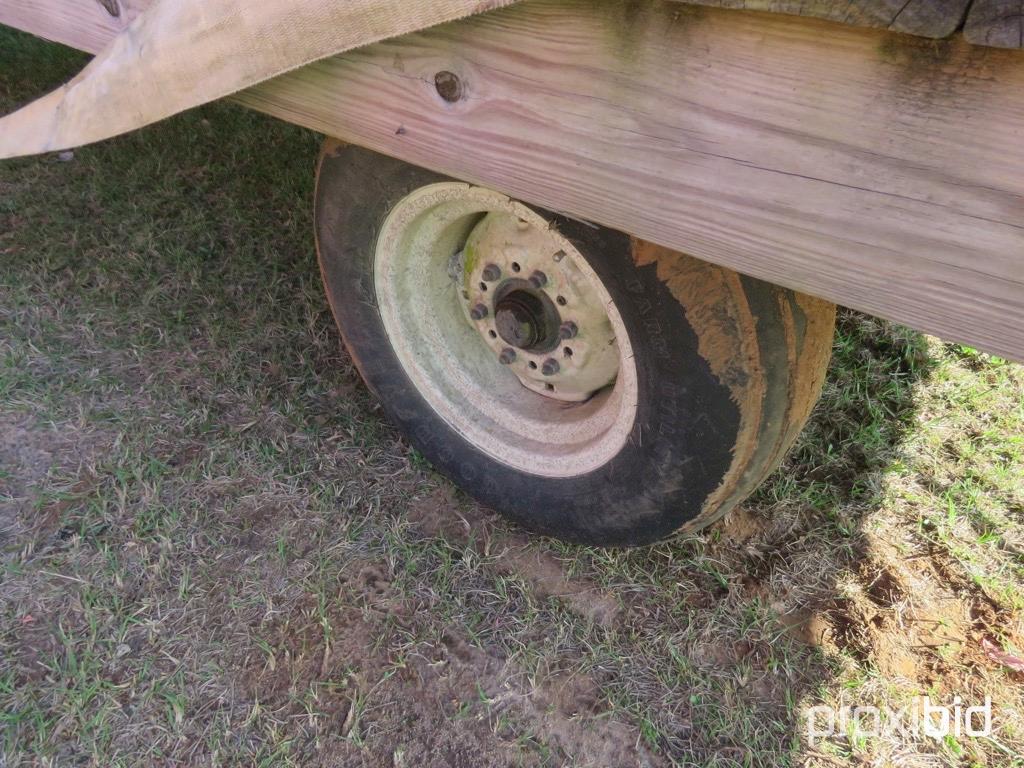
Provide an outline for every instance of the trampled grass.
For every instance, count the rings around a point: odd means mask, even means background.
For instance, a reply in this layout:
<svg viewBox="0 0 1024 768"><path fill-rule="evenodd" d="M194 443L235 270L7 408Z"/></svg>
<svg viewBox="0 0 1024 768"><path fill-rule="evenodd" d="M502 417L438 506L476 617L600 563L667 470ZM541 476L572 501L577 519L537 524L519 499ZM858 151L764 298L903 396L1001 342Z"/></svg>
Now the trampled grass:
<svg viewBox="0 0 1024 768"><path fill-rule="evenodd" d="M810 425L782 469L737 514L700 535L629 552L586 549L526 535L468 500L404 443L363 388L331 322L314 261L310 206L317 136L227 105L215 105L59 160L53 156L0 163L0 765L705 766L1024 765L1024 679L1006 658L1024 655L1024 368L851 312L842 312L830 379ZM815 706L876 705L898 709L923 694L938 703L993 701L993 735L934 739L909 730L868 737L851 728L827 738L808 739L805 716ZM69 76L83 57L12 31L0 30L0 108L6 111Z"/></svg>

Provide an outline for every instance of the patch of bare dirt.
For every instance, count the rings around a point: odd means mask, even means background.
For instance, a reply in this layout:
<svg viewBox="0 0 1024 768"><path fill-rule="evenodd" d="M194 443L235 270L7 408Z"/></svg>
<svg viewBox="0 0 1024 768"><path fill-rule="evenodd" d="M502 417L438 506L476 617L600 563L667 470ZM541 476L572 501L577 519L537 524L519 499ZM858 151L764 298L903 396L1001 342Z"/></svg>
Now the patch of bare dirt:
<svg viewBox="0 0 1024 768"><path fill-rule="evenodd" d="M281 720L306 719L316 727L306 729L324 765L421 766L433 768L528 766L549 764L544 751L531 751L531 744L543 744L558 764L605 766L655 766L663 763L637 745L637 732L609 714L598 680L579 672L562 672L532 682L498 650L473 644L459 627L449 627L441 637L409 642L422 628L415 611L401 609L399 596L379 563L354 564L341 587L346 599L336 602L324 618L314 597L307 596L261 629L262 647L252 647L239 664L247 696ZM361 609L346 594L351 590L367 599Z"/></svg>
<svg viewBox="0 0 1024 768"><path fill-rule="evenodd" d="M96 486L96 479L88 468L89 461L98 452L107 437L82 430L65 430L53 425L38 424L29 416L0 413L0 526L0 552L9 551L31 541L40 541L57 532L64 514L76 500ZM65 474L78 472L78 480L60 489L60 497L35 508L35 494L55 469Z"/></svg>
<svg viewBox="0 0 1024 768"><path fill-rule="evenodd" d="M764 535L767 528L767 521L761 516L757 514L756 509L748 505L738 505L718 523L719 530L723 539L737 545L742 545Z"/></svg>
<svg viewBox="0 0 1024 768"><path fill-rule="evenodd" d="M868 557L857 570L854 583L846 585L841 596L819 610L803 610L791 612L785 621L797 638L830 652L846 651L857 659L873 665L885 679L899 679L935 693L962 691L965 678L987 663L981 651L983 639L1001 625L997 608L978 594L978 587L953 577L936 554L925 552L906 557L890 543L872 537Z"/></svg>
<svg viewBox="0 0 1024 768"><path fill-rule="evenodd" d="M469 510L464 510L457 502L456 495L450 486L444 485L433 490L427 494L414 500L409 509L408 518L423 535L441 537L462 545L468 542L472 531L482 531L485 539L493 535L493 526L489 525L490 515L476 505L469 505Z"/></svg>
<svg viewBox="0 0 1024 768"><path fill-rule="evenodd" d="M498 573L517 576L523 579L537 598L543 600L553 598L562 602L568 610L601 626L611 627L623 612L618 599L587 580L567 576L565 567L560 561L533 545L528 534L504 530L498 533L488 519L490 515L477 505L471 505L468 513L455 503L453 492L446 486L415 502L410 513L410 519L424 534L442 537L461 546L472 545L477 553L495 558L493 563Z"/></svg>

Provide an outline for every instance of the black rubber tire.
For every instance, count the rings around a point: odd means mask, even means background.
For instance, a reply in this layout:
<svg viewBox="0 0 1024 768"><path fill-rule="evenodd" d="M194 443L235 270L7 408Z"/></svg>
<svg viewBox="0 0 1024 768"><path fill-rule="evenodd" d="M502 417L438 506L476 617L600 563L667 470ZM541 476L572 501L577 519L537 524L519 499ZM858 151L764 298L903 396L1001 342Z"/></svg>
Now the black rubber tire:
<svg viewBox="0 0 1024 768"><path fill-rule="evenodd" d="M600 469L573 478L550 478L524 473L494 460L453 431L416 391L392 350L378 312L373 281L373 259L379 226L395 203L419 187L447 179L429 171L349 145L328 141L319 161L315 211L318 252L329 301L347 347L368 386L380 400L386 413L430 462L472 496L528 529L576 542L606 545L638 545L654 542L683 527L692 530L714 521L749 493L777 465L802 426L818 396L831 349L835 306L635 239L625 234L541 211L583 254L615 302L634 348L640 392L636 425L625 447Z"/></svg>

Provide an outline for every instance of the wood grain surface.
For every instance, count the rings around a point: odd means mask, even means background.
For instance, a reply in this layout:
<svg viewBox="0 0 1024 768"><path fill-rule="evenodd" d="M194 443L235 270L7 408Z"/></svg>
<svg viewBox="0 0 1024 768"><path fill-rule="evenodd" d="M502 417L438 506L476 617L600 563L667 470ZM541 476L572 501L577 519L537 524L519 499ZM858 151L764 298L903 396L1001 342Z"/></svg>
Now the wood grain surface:
<svg viewBox="0 0 1024 768"><path fill-rule="evenodd" d="M802 291L1019 360L1024 354L1024 52L972 47L959 39L940 42L776 14L728 11L667 2L533 0L516 7L334 57L271 81L236 97L250 107L459 178L490 186L532 203L628 231L638 237ZM439 97L433 78L443 70L460 77L464 97L452 105Z"/></svg>

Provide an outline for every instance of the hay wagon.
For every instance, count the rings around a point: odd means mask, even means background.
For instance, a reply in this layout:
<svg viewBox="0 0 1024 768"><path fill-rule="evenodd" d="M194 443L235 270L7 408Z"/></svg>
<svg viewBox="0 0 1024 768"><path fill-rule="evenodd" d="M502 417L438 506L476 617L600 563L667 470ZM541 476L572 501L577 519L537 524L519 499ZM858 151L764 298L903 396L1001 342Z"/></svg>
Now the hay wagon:
<svg viewBox="0 0 1024 768"><path fill-rule="evenodd" d="M1024 357L1024 16L1019 3L1000 0L719 1L633 0L425 0L276 0L248 5L230 0L0 0L0 22L99 55L76 81L0 122L0 156L49 151L111 136L219 96L326 134L315 199L317 245L327 293L342 335L365 380L415 447L470 493L530 528L579 541L632 545L712 522L745 497L778 463L802 427L819 393L829 355L836 302L1016 360Z"/></svg>

